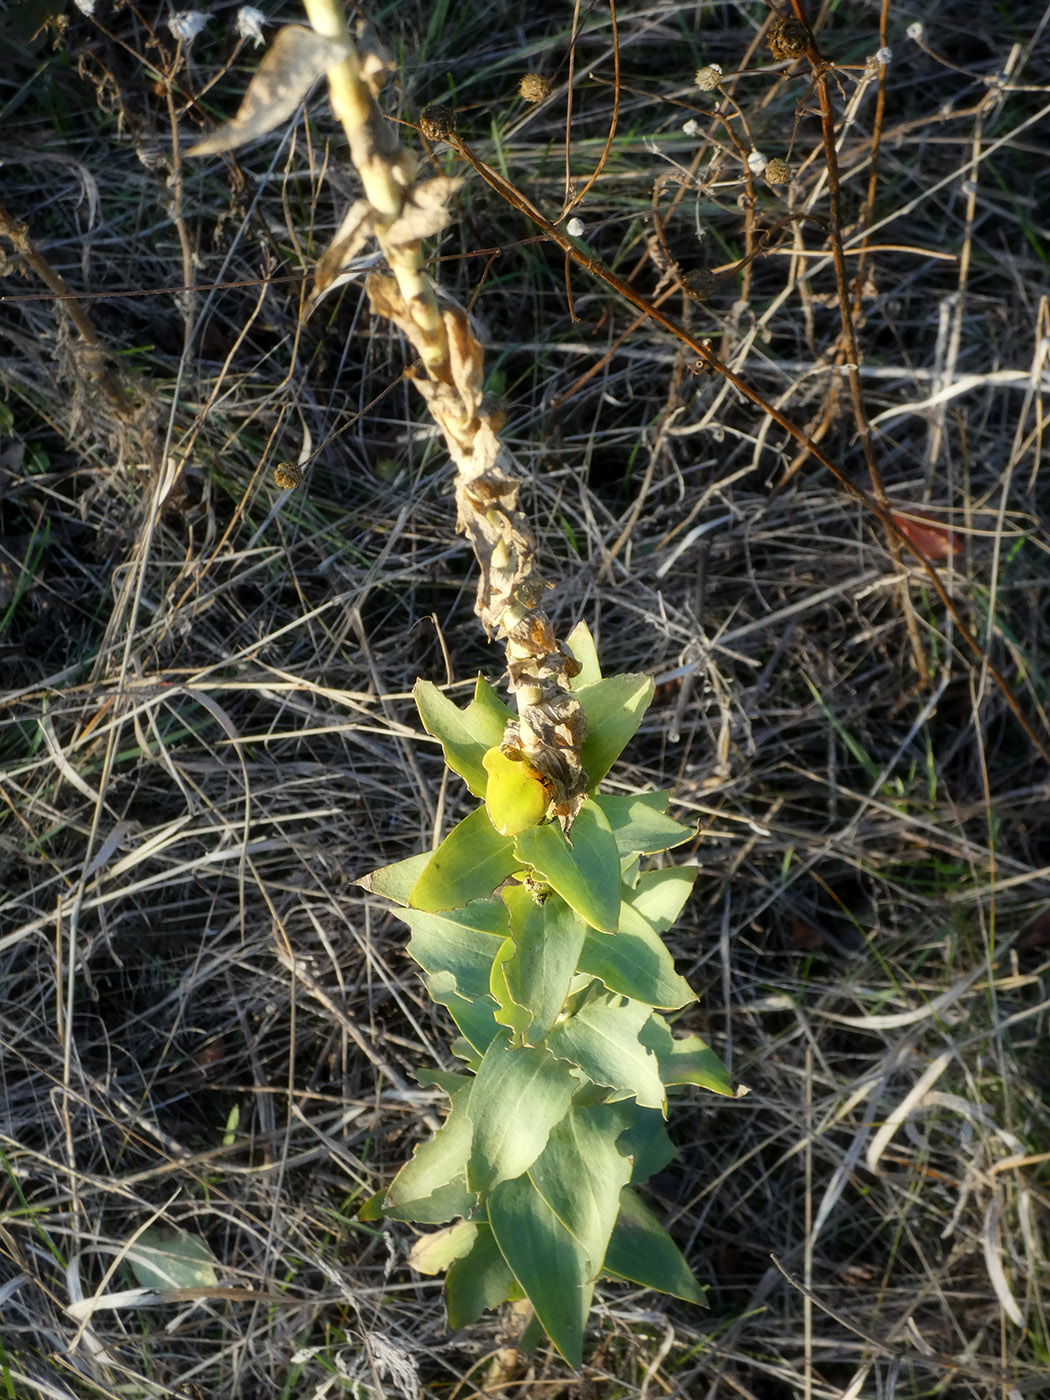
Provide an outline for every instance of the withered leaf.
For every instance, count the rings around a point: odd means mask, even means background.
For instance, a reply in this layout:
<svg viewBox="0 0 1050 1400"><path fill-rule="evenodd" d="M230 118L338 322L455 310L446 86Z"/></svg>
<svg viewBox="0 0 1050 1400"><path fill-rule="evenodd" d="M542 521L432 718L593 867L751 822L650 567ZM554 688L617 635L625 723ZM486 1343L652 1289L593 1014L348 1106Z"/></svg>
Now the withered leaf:
<svg viewBox="0 0 1050 1400"><path fill-rule="evenodd" d="M347 55L346 45L317 34L314 30L300 25L288 25L279 31L252 79L239 110L234 118L188 150L188 155L210 155L230 150L264 135L279 126L291 117L319 77Z"/></svg>
<svg viewBox="0 0 1050 1400"><path fill-rule="evenodd" d="M371 207L365 199L354 202L329 246L319 260L315 273L313 293L310 300L311 311L363 246L374 230Z"/></svg>

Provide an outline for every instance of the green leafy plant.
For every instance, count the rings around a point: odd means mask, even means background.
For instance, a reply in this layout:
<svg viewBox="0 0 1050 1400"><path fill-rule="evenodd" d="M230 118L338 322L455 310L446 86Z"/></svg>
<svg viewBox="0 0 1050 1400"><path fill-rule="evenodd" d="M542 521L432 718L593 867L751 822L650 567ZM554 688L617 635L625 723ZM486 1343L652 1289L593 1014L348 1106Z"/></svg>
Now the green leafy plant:
<svg viewBox="0 0 1050 1400"><path fill-rule="evenodd" d="M360 883L397 904L413 935L407 949L422 971L431 998L446 1007L460 1033L451 1049L465 1065L460 1073L424 1071L419 1078L448 1094L450 1111L441 1128L365 1207L364 1216L445 1227L418 1242L411 1261L426 1274L447 1271L448 1321L459 1328L501 1302L525 1297L564 1358L578 1367L594 1285L600 1276L631 1281L698 1304L703 1292L675 1243L633 1189L669 1163L674 1151L664 1125L670 1087L693 1084L728 1096L733 1090L723 1065L699 1036L674 1037L666 1016L696 1000L662 941L690 894L696 867L643 869L643 860L690 839L693 829L667 816L668 792L623 797L599 792L599 784L635 732L652 697L652 681L644 675L601 676L590 632L580 624L567 641L579 668L572 684L588 724L583 749L589 789L568 832L552 814L544 783L502 738L512 714L483 679L463 711L427 681L416 684L416 701L425 728L441 741L447 763L482 803L454 827L436 850L377 870Z"/></svg>

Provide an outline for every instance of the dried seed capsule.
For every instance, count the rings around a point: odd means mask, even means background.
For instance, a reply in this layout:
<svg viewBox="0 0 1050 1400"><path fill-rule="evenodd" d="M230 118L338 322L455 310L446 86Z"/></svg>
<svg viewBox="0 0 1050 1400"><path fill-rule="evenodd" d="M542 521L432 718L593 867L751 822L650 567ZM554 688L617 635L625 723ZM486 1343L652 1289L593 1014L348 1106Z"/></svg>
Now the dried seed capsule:
<svg viewBox="0 0 1050 1400"><path fill-rule="evenodd" d="M518 91L521 98L530 103L537 103L545 99L551 94L552 88L551 82L546 76L535 73L528 73L521 78Z"/></svg>
<svg viewBox="0 0 1050 1400"><path fill-rule="evenodd" d="M778 60L795 59L804 56L812 43L812 35L807 26L795 17L780 17L771 25L767 42L774 58Z"/></svg>
<svg viewBox="0 0 1050 1400"><path fill-rule="evenodd" d="M276 485L283 490L293 490L300 484L303 478L302 468L297 463L287 462L281 462L276 465L273 471L273 478Z"/></svg>
<svg viewBox="0 0 1050 1400"><path fill-rule="evenodd" d="M782 158L776 157L767 162L764 173L767 181L774 185L788 184L791 177L791 171L789 163Z"/></svg>
<svg viewBox="0 0 1050 1400"><path fill-rule="evenodd" d="M681 277L681 285L686 294L691 300L704 301L709 297L714 287L714 276L708 268L690 270Z"/></svg>
<svg viewBox="0 0 1050 1400"><path fill-rule="evenodd" d="M424 137L431 141L445 140L450 142L455 134L456 127L454 110L449 106L441 104L431 104L424 109L420 117L420 129Z"/></svg>
<svg viewBox="0 0 1050 1400"><path fill-rule="evenodd" d="M717 64L712 64L700 68L696 73L695 78L696 84L701 91L714 91L721 85L723 74L721 66Z"/></svg>

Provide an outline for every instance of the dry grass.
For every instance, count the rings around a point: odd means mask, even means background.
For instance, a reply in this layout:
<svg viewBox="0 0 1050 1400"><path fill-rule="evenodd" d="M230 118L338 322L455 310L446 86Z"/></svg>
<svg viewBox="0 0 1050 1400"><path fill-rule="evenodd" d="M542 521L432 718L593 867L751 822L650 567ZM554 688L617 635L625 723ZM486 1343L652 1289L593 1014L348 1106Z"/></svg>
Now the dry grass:
<svg viewBox="0 0 1050 1400"><path fill-rule="evenodd" d="M15 1397L471 1396L480 1389L500 1321L449 1337L437 1286L406 1270L408 1231L360 1226L354 1212L426 1132L442 1101L412 1074L447 1057L445 1018L421 997L399 924L351 880L432 842L461 804L407 699L415 676L464 681L503 664L475 625L470 553L455 535L447 469L388 330L370 324L355 280L300 326L302 282L354 194L325 104L237 162L174 162L173 121L186 141L233 108L254 60L220 12L181 59L166 25L104 7L23 45L8 15L0 66L4 212L87 313L134 408L99 392L99 365L40 276L9 264L0 305L0 677L0 969L3 987L0 1134L0 1395ZM703 1000L690 1017L753 1092L734 1103L688 1095L670 1119L681 1152L655 1193L711 1297L705 1313L625 1288L603 1290L582 1378L541 1352L503 1393L555 1397L1021 1397L1045 1389L1050 1067L1050 860L1047 767L916 565L791 438L657 329L645 326L578 272L570 321L561 258L472 175L434 270L483 326L564 630L584 616L599 636L606 668L651 669L660 688L619 780L628 788L672 783L681 812L700 819L702 875L673 947ZM879 7L851 7L821 27L837 124L846 264L859 267L864 202L873 208L855 327L875 453L890 506L950 525L958 550L938 563L947 589L1045 743L1050 642L1043 428L1048 380L1047 230L1040 192L1050 89L1044 14L1024 2L999 12L890 6L884 104L862 65L879 46ZM606 161L578 213L592 249L651 296L661 276L647 250L656 180L668 251L684 270L722 267L708 301L665 304L864 486L870 484L845 377L820 120L804 68L770 64L762 7L657 4L619 15L620 121ZM404 64L401 116L454 92L464 136L550 215L565 198L567 83L574 82L568 161L577 190L600 164L613 106L610 10L582 9L573 68L571 6L401 5L373 16ZM148 1307L110 1297L134 1283L123 1256L139 1231L161 1222L206 1238L229 1294ZM692 73L717 60L741 115L722 122ZM748 176L734 142L792 162L788 187ZM282 498L269 478L276 460L309 456L304 488ZM553 78L554 97L527 110L513 94L529 67Z"/></svg>

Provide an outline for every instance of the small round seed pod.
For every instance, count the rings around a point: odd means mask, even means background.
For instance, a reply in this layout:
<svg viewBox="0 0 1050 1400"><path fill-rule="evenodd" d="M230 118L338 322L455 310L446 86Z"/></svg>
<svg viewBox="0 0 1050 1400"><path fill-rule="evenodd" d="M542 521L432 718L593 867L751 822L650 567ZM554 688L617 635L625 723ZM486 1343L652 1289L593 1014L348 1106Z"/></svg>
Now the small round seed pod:
<svg viewBox="0 0 1050 1400"><path fill-rule="evenodd" d="M708 92L714 91L721 85L723 74L721 66L717 64L711 64L700 68L696 73L695 80L697 87L702 91Z"/></svg>
<svg viewBox="0 0 1050 1400"><path fill-rule="evenodd" d="M521 78L518 91L521 98L528 103L534 104L542 101L550 95L552 90L551 82L546 76L536 73L528 73Z"/></svg>
<svg viewBox="0 0 1050 1400"><path fill-rule="evenodd" d="M804 56L812 42L812 36L807 26L795 17L780 17L770 27L767 43L775 59L779 60L796 59Z"/></svg>
<svg viewBox="0 0 1050 1400"><path fill-rule="evenodd" d="M429 141L451 140L456 133L455 111L449 106L441 104L431 104L424 109L420 117L420 129L424 137Z"/></svg>
<svg viewBox="0 0 1050 1400"><path fill-rule="evenodd" d="M685 293L690 299L698 302L706 300L714 289L714 277L711 270L704 268L687 271L681 278L681 285Z"/></svg>
<svg viewBox="0 0 1050 1400"><path fill-rule="evenodd" d="M774 157L767 162L764 173L767 181L774 185L781 185L789 183L791 176L791 168L787 161L778 157Z"/></svg>
<svg viewBox="0 0 1050 1400"><path fill-rule="evenodd" d="M281 462L274 467L273 478L277 487L283 490L294 490L301 482L303 478L303 472L300 464L289 462Z"/></svg>

